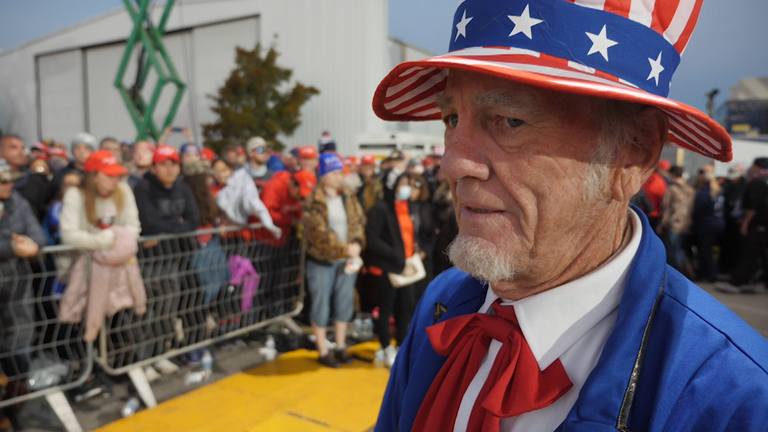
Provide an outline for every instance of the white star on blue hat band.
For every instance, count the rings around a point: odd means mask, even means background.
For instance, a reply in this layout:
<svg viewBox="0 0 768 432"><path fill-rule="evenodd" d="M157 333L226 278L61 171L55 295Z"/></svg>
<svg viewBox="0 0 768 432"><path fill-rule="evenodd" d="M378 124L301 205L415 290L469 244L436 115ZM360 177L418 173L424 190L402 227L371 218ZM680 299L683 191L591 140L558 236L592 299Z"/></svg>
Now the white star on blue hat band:
<svg viewBox="0 0 768 432"><path fill-rule="evenodd" d="M453 32L449 52L475 47L510 47L526 49L559 58L590 69L598 70L616 77L652 94L667 97L672 76L680 61L680 54L662 35L643 25L612 13L576 5L566 1L526 0L467 0L462 2L455 15Z"/></svg>

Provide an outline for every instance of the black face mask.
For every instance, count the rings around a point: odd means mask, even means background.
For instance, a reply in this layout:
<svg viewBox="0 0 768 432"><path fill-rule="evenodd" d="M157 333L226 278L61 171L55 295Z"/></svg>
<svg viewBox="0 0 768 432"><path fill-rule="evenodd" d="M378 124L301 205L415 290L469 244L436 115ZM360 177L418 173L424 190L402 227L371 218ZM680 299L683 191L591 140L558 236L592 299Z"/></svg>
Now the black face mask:
<svg viewBox="0 0 768 432"><path fill-rule="evenodd" d="M49 165L52 171L57 171L67 166L67 162L66 160L54 159L56 160L51 160L49 161Z"/></svg>

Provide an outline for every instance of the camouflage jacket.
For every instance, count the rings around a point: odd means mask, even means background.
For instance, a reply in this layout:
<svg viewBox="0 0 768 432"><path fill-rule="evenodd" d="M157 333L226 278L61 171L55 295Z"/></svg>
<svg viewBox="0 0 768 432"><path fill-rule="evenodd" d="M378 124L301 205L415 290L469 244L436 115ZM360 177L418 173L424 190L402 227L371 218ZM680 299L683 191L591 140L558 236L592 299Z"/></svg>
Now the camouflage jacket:
<svg viewBox="0 0 768 432"><path fill-rule="evenodd" d="M683 179L679 179L671 184L667 189L663 197L661 213L661 226L665 229L675 234L683 234L687 232L691 224L694 199L696 191Z"/></svg>
<svg viewBox="0 0 768 432"><path fill-rule="evenodd" d="M304 234L307 246L307 255L316 261L331 262L345 258L347 250L347 243L341 242L329 227L327 202L321 186L317 186L307 197L304 204ZM348 221L348 236L349 242L358 242L364 249L365 245L365 228L366 218L358 199L347 190L342 190L342 198L345 205Z"/></svg>

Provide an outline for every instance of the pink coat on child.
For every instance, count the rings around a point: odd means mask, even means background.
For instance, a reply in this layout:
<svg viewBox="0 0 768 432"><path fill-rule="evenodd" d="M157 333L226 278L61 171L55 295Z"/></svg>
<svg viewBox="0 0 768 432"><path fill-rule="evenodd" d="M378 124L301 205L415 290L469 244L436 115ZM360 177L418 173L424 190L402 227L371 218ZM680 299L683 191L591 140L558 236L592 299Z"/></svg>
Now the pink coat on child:
<svg viewBox="0 0 768 432"><path fill-rule="evenodd" d="M136 315L145 314L147 297L145 288L136 258L138 246L135 236L123 227L114 226L110 228L115 234L116 241L110 252L91 251L91 273L87 273L87 261L85 255L79 257L73 266L69 282L60 302L60 318L62 322L75 323L82 321L82 312L86 309L86 327L84 337L84 341L92 341L96 339L106 317L111 316L123 309L134 307Z"/></svg>

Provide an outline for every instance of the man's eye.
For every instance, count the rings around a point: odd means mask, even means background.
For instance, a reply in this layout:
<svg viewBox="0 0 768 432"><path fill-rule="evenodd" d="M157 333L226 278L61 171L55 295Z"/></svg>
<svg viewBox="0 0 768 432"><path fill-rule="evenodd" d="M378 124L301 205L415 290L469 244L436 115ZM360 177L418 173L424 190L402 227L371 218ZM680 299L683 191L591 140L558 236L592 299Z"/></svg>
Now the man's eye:
<svg viewBox="0 0 768 432"><path fill-rule="evenodd" d="M443 120L446 125L453 128L457 126L458 120L458 116L457 114L453 114L445 117Z"/></svg>
<svg viewBox="0 0 768 432"><path fill-rule="evenodd" d="M513 118L505 118L506 122L509 127L515 128L523 125L525 123L522 120Z"/></svg>

